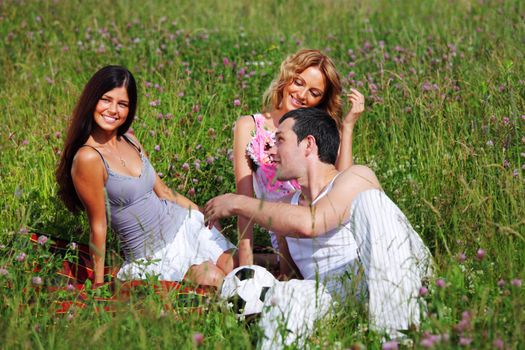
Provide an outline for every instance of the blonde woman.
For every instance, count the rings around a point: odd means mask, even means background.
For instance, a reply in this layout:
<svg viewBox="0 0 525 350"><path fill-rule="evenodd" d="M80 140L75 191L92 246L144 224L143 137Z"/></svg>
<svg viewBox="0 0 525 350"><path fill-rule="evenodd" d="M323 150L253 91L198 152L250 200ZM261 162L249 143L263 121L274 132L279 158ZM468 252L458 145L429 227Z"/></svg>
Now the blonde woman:
<svg viewBox="0 0 525 350"><path fill-rule="evenodd" d="M236 193L271 201L276 201L301 187L294 181L280 181L276 179L276 169L268 152L274 141L274 134L280 119L286 112L305 107L315 107L325 110L336 121L341 135L341 144L336 165L338 170L343 170L352 165L352 136L354 127L364 109L364 95L352 88L347 97L351 105L348 113L343 118L342 105L342 90L340 78L331 59L317 50L302 49L286 58L282 63L278 75L271 83L263 98L263 112L240 117L237 121L234 130L234 171L236 183ZM244 265L253 263L253 225L249 218L240 216L238 220L239 240L239 264ZM270 232L272 245L278 252L278 244L274 234ZM286 263L281 259L280 264Z"/></svg>

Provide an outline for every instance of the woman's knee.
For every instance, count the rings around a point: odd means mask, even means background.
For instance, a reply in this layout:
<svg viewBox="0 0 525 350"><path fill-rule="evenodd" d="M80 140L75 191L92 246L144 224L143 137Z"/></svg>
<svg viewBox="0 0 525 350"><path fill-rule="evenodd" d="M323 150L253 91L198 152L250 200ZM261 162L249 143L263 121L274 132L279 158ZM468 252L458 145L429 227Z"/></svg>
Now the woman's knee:
<svg viewBox="0 0 525 350"><path fill-rule="evenodd" d="M188 279L192 282L202 285L210 285L220 287L225 276L224 272L219 268L212 263L208 261L200 264L192 266L188 272L186 279Z"/></svg>
<svg viewBox="0 0 525 350"><path fill-rule="evenodd" d="M221 269L224 274L227 274L233 270L238 264L238 257L236 253L235 255L233 250L232 250L222 253L217 260L216 265L219 269Z"/></svg>

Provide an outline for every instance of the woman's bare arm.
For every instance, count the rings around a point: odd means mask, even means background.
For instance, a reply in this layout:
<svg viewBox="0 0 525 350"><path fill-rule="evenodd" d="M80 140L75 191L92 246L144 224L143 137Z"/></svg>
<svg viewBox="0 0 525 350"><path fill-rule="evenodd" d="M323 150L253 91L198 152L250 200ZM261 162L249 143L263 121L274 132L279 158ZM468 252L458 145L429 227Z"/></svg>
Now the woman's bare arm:
<svg viewBox="0 0 525 350"><path fill-rule="evenodd" d="M105 252L107 229L107 223L104 186L107 174L102 160L96 151L87 147L84 147L79 149L74 158L71 171L73 182L77 193L86 211L90 228L89 244L91 257L94 263L94 284L103 283L104 279L104 268Z"/></svg>
<svg viewBox="0 0 525 350"><path fill-rule="evenodd" d="M336 170L343 171L353 165L353 150L352 146L353 140L353 133L354 127L364 110L364 104L365 100L363 95L358 91L352 88L347 100L351 103L351 108L345 117L341 126L340 133L341 140L340 141L340 147L336 163Z"/></svg>
<svg viewBox="0 0 525 350"><path fill-rule="evenodd" d="M199 207L192 201L183 195L173 191L162 181L157 174L154 186L154 191L159 198L168 200L174 202L180 206L187 209L195 210L199 211Z"/></svg>
<svg viewBox="0 0 525 350"><path fill-rule="evenodd" d="M252 116L243 116L237 120L234 130L233 157L234 155L234 171L236 186L236 193L250 197L254 197L252 171L249 165L249 160L246 154L246 148L252 136L251 133L255 127ZM238 216L239 246L239 265L249 265L253 264L253 224L250 219L243 216Z"/></svg>

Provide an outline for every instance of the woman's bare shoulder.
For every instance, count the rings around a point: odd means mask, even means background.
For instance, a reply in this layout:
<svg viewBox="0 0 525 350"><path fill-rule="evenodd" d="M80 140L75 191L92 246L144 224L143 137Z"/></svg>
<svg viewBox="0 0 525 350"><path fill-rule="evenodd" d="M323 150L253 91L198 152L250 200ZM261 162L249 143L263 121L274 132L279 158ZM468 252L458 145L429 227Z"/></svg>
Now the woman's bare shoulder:
<svg viewBox="0 0 525 350"><path fill-rule="evenodd" d="M252 131L256 130L255 129L255 123L253 118L252 115L246 115L238 118L235 123L234 128L234 134L237 135L241 134L244 135L251 135Z"/></svg>
<svg viewBox="0 0 525 350"><path fill-rule="evenodd" d="M103 161L101 155L95 148L91 147L80 147L73 159L72 170L72 174L76 174L81 173L88 172L104 168Z"/></svg>

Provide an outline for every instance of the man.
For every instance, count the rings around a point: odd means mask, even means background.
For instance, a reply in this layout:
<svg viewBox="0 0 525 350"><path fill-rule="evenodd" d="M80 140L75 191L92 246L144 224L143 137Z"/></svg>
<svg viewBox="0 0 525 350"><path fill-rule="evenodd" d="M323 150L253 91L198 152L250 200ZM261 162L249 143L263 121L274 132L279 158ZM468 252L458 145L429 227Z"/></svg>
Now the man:
<svg viewBox="0 0 525 350"><path fill-rule="evenodd" d="M205 205L205 214L210 222L233 215L242 215L275 232L282 238L284 259L289 254L302 275L306 279L317 279L325 284L333 295L345 298L348 293L348 280L364 280L359 284L367 290L370 324L375 330L388 332L390 336L398 336L397 330L409 329L410 324L419 324L420 314L418 294L424 278L428 277L431 271L431 255L400 209L383 192L373 171L363 166L353 166L340 173L334 166L339 146L339 132L333 119L323 111L312 108L290 111L282 117L276 136L276 146L272 151L279 180L297 179L302 189L279 203L266 202L240 195L226 194L212 199Z"/></svg>

